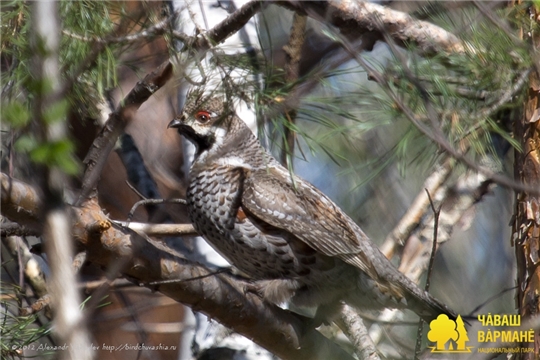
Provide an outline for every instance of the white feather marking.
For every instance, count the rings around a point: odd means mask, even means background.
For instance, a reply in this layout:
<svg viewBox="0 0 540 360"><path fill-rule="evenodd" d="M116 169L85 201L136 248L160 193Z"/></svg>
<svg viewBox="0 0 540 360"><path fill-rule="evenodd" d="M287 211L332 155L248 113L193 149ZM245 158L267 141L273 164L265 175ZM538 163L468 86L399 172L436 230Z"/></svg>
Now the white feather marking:
<svg viewBox="0 0 540 360"><path fill-rule="evenodd" d="M225 129L218 127L217 127L214 132L215 138L215 145L220 145L223 143L226 133L227 133ZM217 147L218 146L214 147L217 148Z"/></svg>
<svg viewBox="0 0 540 360"><path fill-rule="evenodd" d="M235 156L231 156L229 157L223 157L217 160L217 162L219 165L235 167L238 167L251 170L252 166L239 157Z"/></svg>

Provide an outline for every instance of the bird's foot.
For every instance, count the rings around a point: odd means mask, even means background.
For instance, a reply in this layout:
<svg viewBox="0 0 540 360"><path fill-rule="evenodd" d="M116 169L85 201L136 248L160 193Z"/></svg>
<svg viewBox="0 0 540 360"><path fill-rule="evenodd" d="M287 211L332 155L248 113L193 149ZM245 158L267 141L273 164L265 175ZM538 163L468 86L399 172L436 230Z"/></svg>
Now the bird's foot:
<svg viewBox="0 0 540 360"><path fill-rule="evenodd" d="M264 294L263 288L260 283L251 282L244 285L244 295L248 294L249 293L255 294L257 296L262 299L264 298L263 294Z"/></svg>

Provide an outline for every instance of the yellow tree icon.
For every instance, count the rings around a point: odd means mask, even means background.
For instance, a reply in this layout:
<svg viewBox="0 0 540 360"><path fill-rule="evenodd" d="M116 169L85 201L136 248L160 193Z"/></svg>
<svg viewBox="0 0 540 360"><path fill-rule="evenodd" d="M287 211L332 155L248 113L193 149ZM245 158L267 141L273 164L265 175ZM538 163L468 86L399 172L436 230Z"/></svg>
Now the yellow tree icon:
<svg viewBox="0 0 540 360"><path fill-rule="evenodd" d="M466 350L465 343L469 340L467 332L465 328L464 323L460 315L459 314L455 322L457 326L456 327L456 331L458 332L459 336L458 340L456 342L457 346L457 350Z"/></svg>
<svg viewBox="0 0 540 360"><path fill-rule="evenodd" d="M441 314L435 320L431 321L430 326L430 330L427 335L429 341L436 343L436 350L445 350L445 345L450 339L455 341L461 336L456 329L456 322L449 319L447 315ZM465 329L460 316L459 318L460 320L464 331ZM461 344L461 343L457 345L459 350ZM465 345L463 341L463 349Z"/></svg>

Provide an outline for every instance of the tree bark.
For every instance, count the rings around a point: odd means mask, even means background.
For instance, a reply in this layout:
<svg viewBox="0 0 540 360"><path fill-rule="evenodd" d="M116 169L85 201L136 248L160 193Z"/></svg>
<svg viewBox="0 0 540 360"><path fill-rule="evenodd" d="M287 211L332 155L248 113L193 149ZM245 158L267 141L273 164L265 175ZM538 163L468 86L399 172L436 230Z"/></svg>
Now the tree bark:
<svg viewBox="0 0 540 360"><path fill-rule="evenodd" d="M512 226L512 244L515 248L517 263L517 289L516 300L520 316L525 320L540 314L540 304L537 293L540 289L540 269L537 265L540 260L540 196L520 191L516 195L514 220ZM524 184L540 188L540 79L537 69L531 73L528 95L523 114L520 120L515 122L514 127L515 138L521 142L522 150L515 152L515 179ZM540 332L535 331L534 353L521 354L520 359L537 359L540 354ZM536 36L533 40L537 46L540 39ZM525 343L522 347L531 347L532 343Z"/></svg>

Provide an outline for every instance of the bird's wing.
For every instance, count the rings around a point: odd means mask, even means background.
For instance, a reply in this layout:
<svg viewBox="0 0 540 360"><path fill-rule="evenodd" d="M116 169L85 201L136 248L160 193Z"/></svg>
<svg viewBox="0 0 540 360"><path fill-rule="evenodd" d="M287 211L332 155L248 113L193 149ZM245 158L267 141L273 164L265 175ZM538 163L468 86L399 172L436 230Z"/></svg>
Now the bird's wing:
<svg viewBox="0 0 540 360"><path fill-rule="evenodd" d="M373 279L380 290L392 296L400 303L405 299L407 306L429 321L444 312L454 319L456 315L453 311L418 287L409 279L392 266L389 261L354 222L335 204L315 187L301 179L295 177L296 189L292 184L289 173L282 167L270 167L263 170L245 170L245 174L241 204L244 209L261 221L289 232L309 246L323 254L337 258L360 269Z"/></svg>
<svg viewBox="0 0 540 360"><path fill-rule="evenodd" d="M242 206L249 212L264 222L281 229L288 231L311 247L324 255L336 257L362 270L374 279L380 278L378 269L370 259L377 259L379 254L373 252L380 252L369 240L359 227L334 203L314 186L295 176L296 189L291 182L290 175L284 168L276 167L269 167L262 170L247 171L243 185Z"/></svg>

